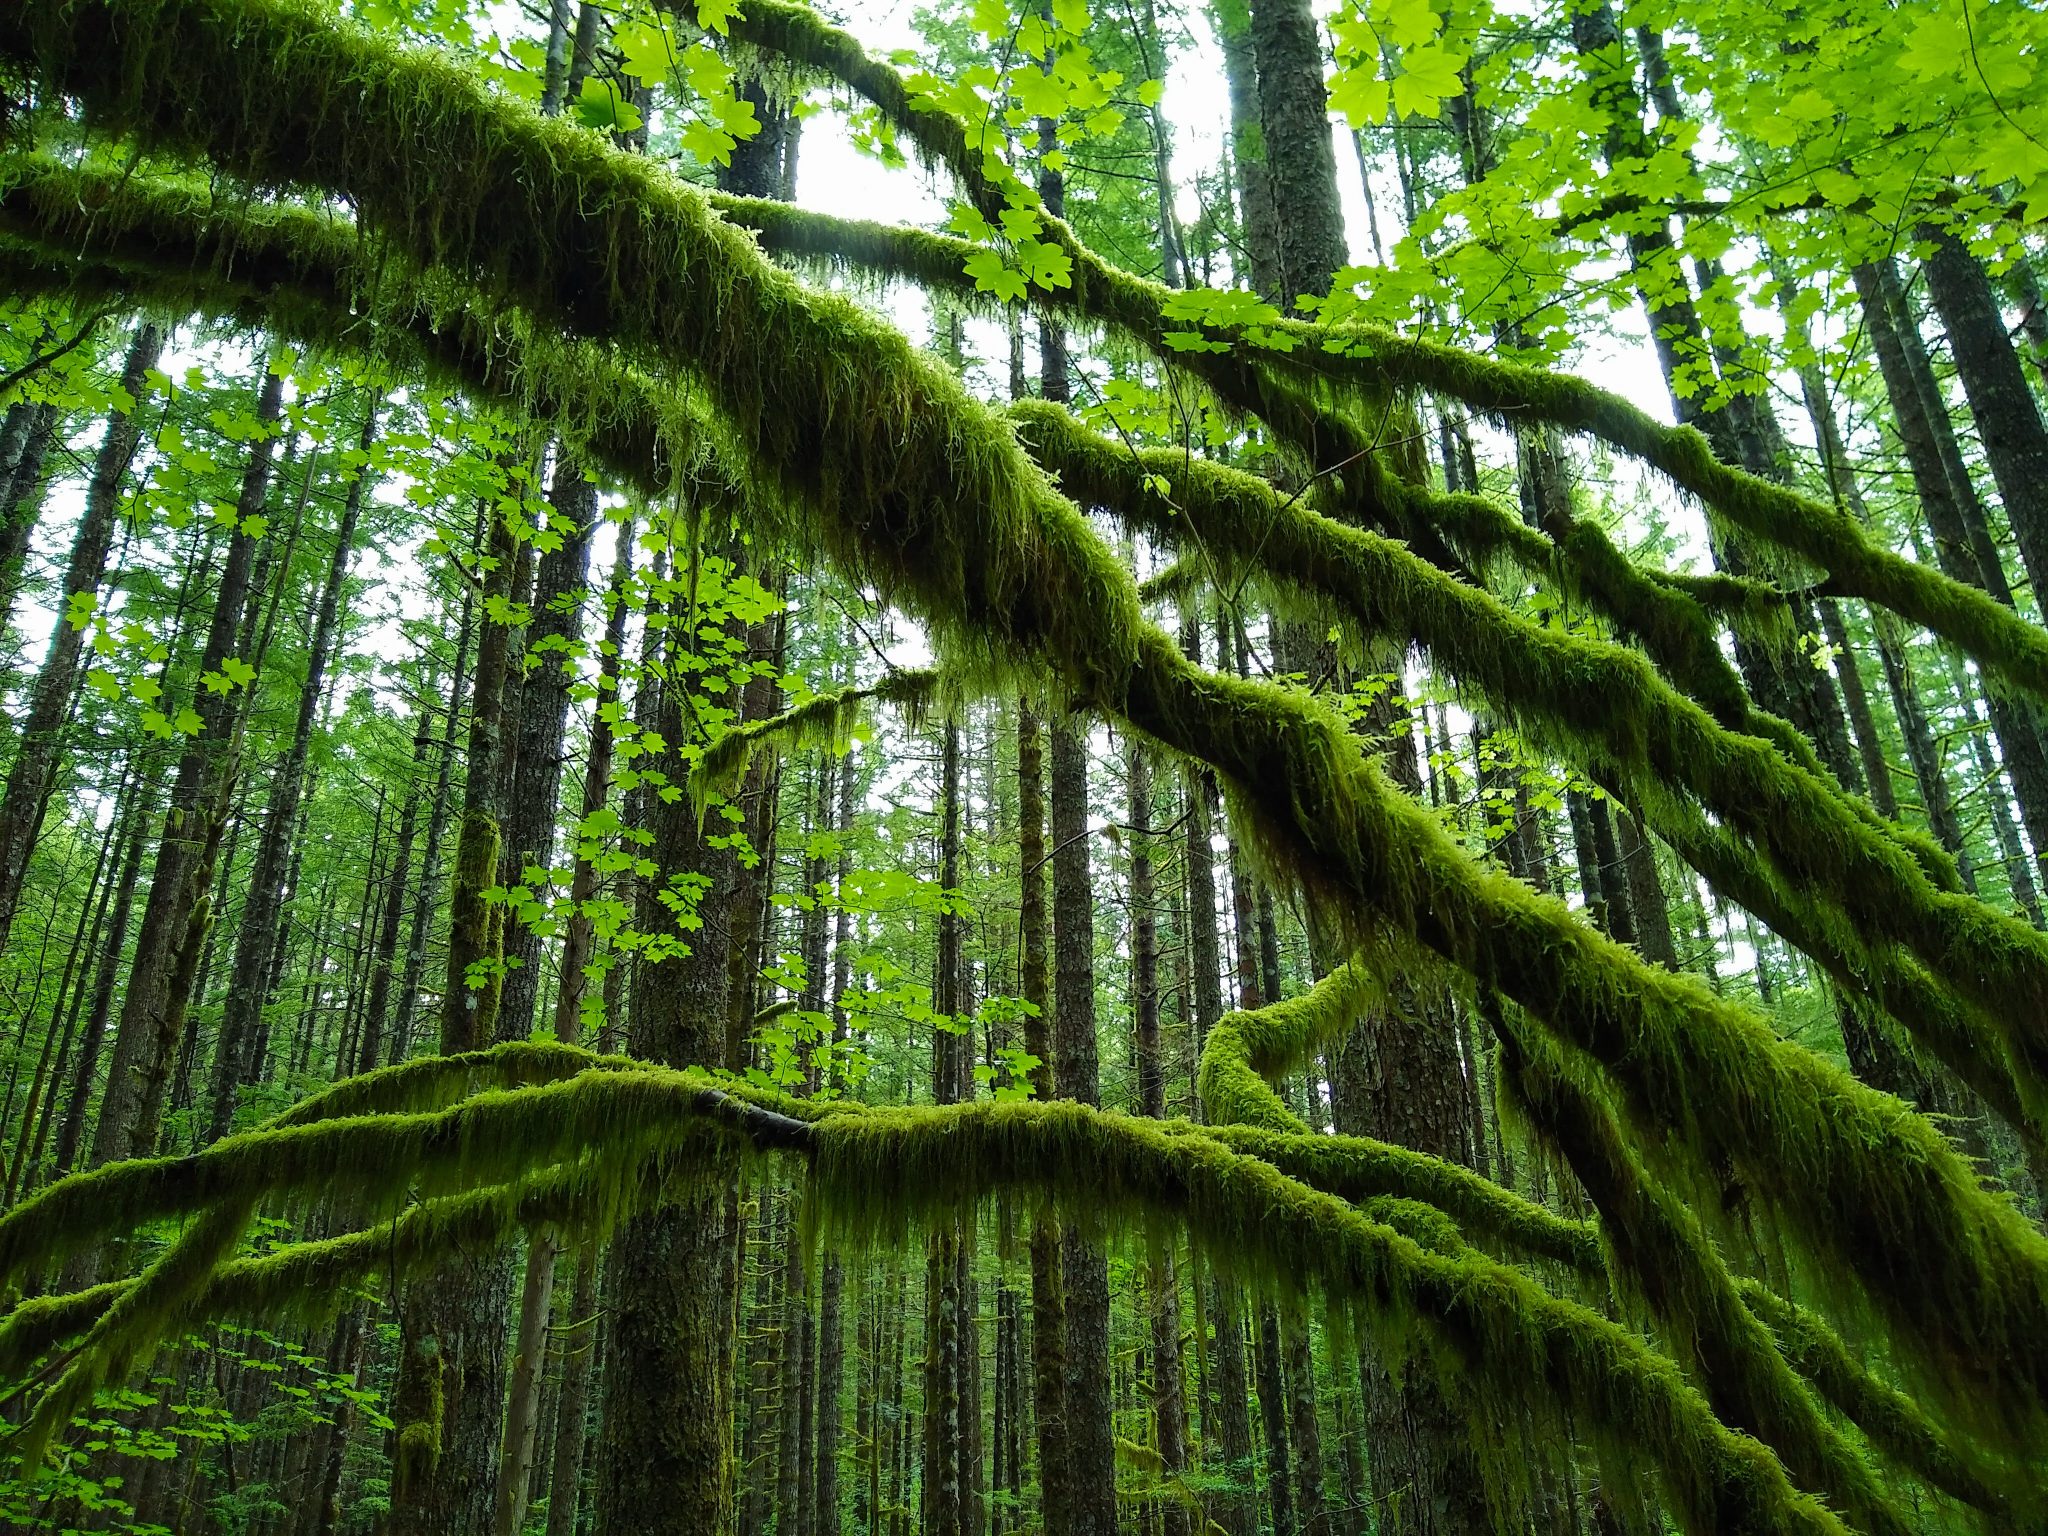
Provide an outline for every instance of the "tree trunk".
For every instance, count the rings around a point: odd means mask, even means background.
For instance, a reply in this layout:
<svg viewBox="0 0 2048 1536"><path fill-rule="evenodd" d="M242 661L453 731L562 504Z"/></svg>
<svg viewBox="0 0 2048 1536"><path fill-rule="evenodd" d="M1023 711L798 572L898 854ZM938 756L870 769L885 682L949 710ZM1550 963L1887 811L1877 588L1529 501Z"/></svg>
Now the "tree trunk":
<svg viewBox="0 0 2048 1536"><path fill-rule="evenodd" d="M62 582L58 617L19 726L19 745L0 800L0 945L4 945L12 925L60 757L62 731L77 686L86 637L87 601L95 602L105 577L126 473L140 440L142 424L135 410L113 412L98 454ZM120 388L139 401L162 348L163 333L153 324L143 324L134 335L124 361Z"/></svg>
<svg viewBox="0 0 2048 1536"><path fill-rule="evenodd" d="M229 1132L241 1086L254 1080L263 1011L269 996L268 981L285 892L284 879L306 774L307 760L337 629L342 591L353 554L356 529L371 478L366 464L356 466L345 499L307 648L307 666L298 697L292 737L272 779L256 854L247 878L242 916L236 927L232 967L214 1063L205 1142L217 1141ZM366 457L375 439L379 401L367 400L357 446Z"/></svg>
<svg viewBox="0 0 2048 1536"><path fill-rule="evenodd" d="M210 859L209 826L217 837L218 817L212 814L232 778L231 739L239 715L237 690L220 693L202 688L192 704L201 728L185 744L180 760L114 1039L107 1084L92 1149L94 1167L153 1149L157 1127L152 1116L178 1048L170 972L186 946L196 909L203 900ZM263 431L250 447L213 612L197 669L201 676L218 672L230 653L249 594L258 537L251 530L261 514L270 479L276 424L281 416L283 378L266 366L254 414Z"/></svg>
<svg viewBox="0 0 2048 1536"><path fill-rule="evenodd" d="M1094 904L1088 819L1088 751L1085 725L1071 718L1055 722L1051 732L1051 816L1055 966L1056 1082L1060 1096L1092 1105L1100 1104L1094 996ZM1065 1304L1066 1384L1066 1452L1072 1472L1069 1529L1077 1536L1112 1536L1116 1529L1114 1437L1111 1422L1109 1370L1109 1306L1106 1259L1098 1243L1067 1230L1061 1237L1061 1265Z"/></svg>
<svg viewBox="0 0 2048 1536"><path fill-rule="evenodd" d="M1932 232L1934 249L1926 265L1930 295L1946 327L1951 353L1990 469L2036 598L2048 587L2048 431L2027 381L1998 301L1982 265L1953 233Z"/></svg>

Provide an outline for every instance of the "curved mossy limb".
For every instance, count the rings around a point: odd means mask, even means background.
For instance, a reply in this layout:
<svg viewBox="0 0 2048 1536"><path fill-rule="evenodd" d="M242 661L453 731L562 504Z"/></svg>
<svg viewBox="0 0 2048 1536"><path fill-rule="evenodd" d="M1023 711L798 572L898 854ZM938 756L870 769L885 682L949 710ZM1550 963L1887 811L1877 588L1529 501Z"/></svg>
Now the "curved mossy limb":
<svg viewBox="0 0 2048 1536"><path fill-rule="evenodd" d="M1922 865L1871 822L1869 807L1756 738L1727 730L1627 650L1535 624L1377 535L1325 519L1251 475L1163 449L1137 453L1087 430L1056 405L1022 401L1011 408L1028 446L1068 493L1173 546L1195 542L1210 558L1328 604L1371 640L1417 641L1450 679L1486 699L1498 717L1583 770L1619 779L1631 799L1669 800L1671 785L1681 786L1769 858L1793 887L1840 908L1853 929L1900 943L1945 972L2000 1028L2002 1040L1980 1038L1951 1010L1949 1052L1970 1062L1969 1075L2008 1073L2001 1098L2026 1102L2038 1118L2048 1106L2048 938L2016 919L1929 883Z"/></svg>
<svg viewBox="0 0 2048 1536"><path fill-rule="evenodd" d="M1822 595L1853 596L1876 602L1936 633L2039 697L2048 698L2048 636L1984 594L1878 546L1863 526L1834 507L1720 462L1698 430L1665 424L1625 399L1583 380L1360 324L1322 326L1281 318L1266 327L1287 336L1288 346L1260 350L1255 372L1282 372L1363 398L1386 398L1389 389L1417 389L1459 401L1505 425L1540 420L1597 438L1651 465L1745 532L1810 562L1829 575ZM784 0L754 0L732 23L732 36L838 80L873 103L928 160L945 165L985 218L999 220L1005 201L957 118L914 102L900 75L807 7ZM1067 287L1034 295L1037 301L1119 326L1165 355L1164 333L1203 326L1165 319L1172 290L1113 267L1085 247L1060 220L1047 217L1043 236L1063 248L1073 265ZM1318 431L1272 409L1273 392L1239 373L1236 354L1253 351L1250 344L1224 333L1233 353L1182 352L1171 359L1191 367L1235 404L1260 415L1298 446L1312 446ZM925 243L915 273L928 281L944 276L933 245ZM1323 421L1322 436L1345 436L1340 422Z"/></svg>
<svg viewBox="0 0 2048 1536"><path fill-rule="evenodd" d="M1736 1282L1746 1307L1773 1331L1781 1354L1859 1429L1874 1448L1936 1489L1965 1504L2000 1516L1995 1528L2037 1532L2048 1528L2038 1489L2029 1494L2016 1491L2013 1467L1984 1468L1958 1452L1947 1436L1914 1401L1870 1371L1818 1317L1790 1303L1753 1278L1738 1278ZM2041 1469L2037 1460L2019 1467L2020 1480L2039 1480ZM2038 1513L2029 1518L2020 1514L2030 1503Z"/></svg>
<svg viewBox="0 0 2048 1536"><path fill-rule="evenodd" d="M1806 893L1790 893L1726 828L1713 825L1693 805L1654 792L1635 807L1679 856L1718 891L1770 925L1771 930L1811 958L1844 993L1872 1004L1982 1099L2032 1152L2048 1154L2048 1123L2033 1104L2022 1098L2016 1074L1998 1042L1996 1027L1955 990L1894 945L1870 941L1839 909ZM1593 778L1618 793L1620 784L1596 770Z"/></svg>
<svg viewBox="0 0 2048 1536"><path fill-rule="evenodd" d="M1796 1482L1845 1512L1855 1526L1876 1536L1907 1536L1912 1527L1861 1455L1825 1419L1807 1388L1779 1353L1769 1330L1744 1306L1733 1278L1697 1217L1650 1177L1624 1144L1610 1111L1572 1073L1557 1048L1494 1005L1486 1010L1500 1042L1503 1082L1543 1140L1561 1152L1600 1215L1600 1230L1617 1283L1646 1307L1674 1355L1703 1389L1718 1418L1771 1446Z"/></svg>
<svg viewBox="0 0 2048 1536"><path fill-rule="evenodd" d="M2048 1388L2048 1363L2016 1347L2048 1332L2048 1252L2014 1212L1983 1193L1930 1126L1771 1034L1758 1019L1592 935L1563 908L1480 869L1373 771L1337 718L1276 688L1203 674L1139 617L1135 587L1071 507L1056 496L986 409L894 332L843 299L805 291L659 168L490 95L459 68L267 0L29 0L0 14L0 50L83 100L97 119L197 152L262 185L301 183L351 197L362 219L424 265L441 265L576 335L604 335L693 369L714 396L728 444L791 519L776 532L903 604L948 640L1041 659L1083 697L1175 750L1213 763L1254 816L1268 864L1362 924L1384 920L1514 997L1612 1073L1636 1122L1734 1168L1828 1269L1858 1280L1890 1323L1901 1354L1946 1390L1946 1404L2006 1445L2037 1442ZM2019 1365L1993 1374L1983 1363L2012 1353Z"/></svg>
<svg viewBox="0 0 2048 1536"><path fill-rule="evenodd" d="M678 1145L654 1151L631 1170L619 1171L602 1147L587 1157L524 1171L518 1179L414 1204L382 1224L328 1238L304 1241L218 1265L187 1305L187 1320L267 1325L283 1322L318 1323L355 1302L365 1281L394 1282L434 1273L452 1253L477 1251L510 1241L520 1231L541 1226L585 1237L601 1237L626 1215L664 1197L666 1171L692 1162L694 1145L687 1135ZM40 1356L74 1339L91 1349L90 1330L136 1283L116 1280L68 1295L31 1298L19 1303L0 1326L0 1379L16 1379Z"/></svg>
<svg viewBox="0 0 2048 1536"><path fill-rule="evenodd" d="M933 669L894 671L875 685L828 691L776 715L738 725L707 745L690 775L690 792L701 816L712 799L735 792L755 756L763 751L780 754L812 747L842 751L872 702L891 703L908 710L915 722L947 686L946 673Z"/></svg>
<svg viewBox="0 0 2048 1536"><path fill-rule="evenodd" d="M1792 1489L1767 1450L1718 1424L1671 1364L1650 1352L1628 1331L1575 1304L1551 1296L1519 1273L1467 1252L1453 1258L1433 1252L1331 1197L1307 1190L1260 1161L1199 1137L1170 1134L1153 1123L1057 1103L966 1106L837 1117L818 1125L812 1162L813 1198L826 1231L856 1240L902 1242L920 1225L1003 1194L1029 1199L1049 1196L1072 1219L1098 1225L1115 1218L1184 1224L1208 1254L1246 1270L1258 1282L1352 1300L1396 1326L1408 1320L1442 1368L1457 1370L1489 1404L1513 1403L1549 1425L1565 1410L1579 1430L1628 1453L1639 1475L1653 1472L1680 1527L1697 1532L1839 1531L1844 1528L1816 1502ZM1526 1461L1489 1468L1498 1486L1519 1487L1527 1474Z"/></svg>
<svg viewBox="0 0 2048 1536"><path fill-rule="evenodd" d="M1178 1122L1161 1122L1170 1134L1200 1135L1269 1164L1287 1177L1361 1207L1378 1199L1397 1199L1425 1206L1455 1223L1468 1240L1506 1255L1556 1264L1594 1283L1604 1285L1605 1275L1596 1232L1588 1224L1566 1220L1461 1166L1405 1148L1360 1137L1282 1133L1247 1125L1186 1126Z"/></svg>

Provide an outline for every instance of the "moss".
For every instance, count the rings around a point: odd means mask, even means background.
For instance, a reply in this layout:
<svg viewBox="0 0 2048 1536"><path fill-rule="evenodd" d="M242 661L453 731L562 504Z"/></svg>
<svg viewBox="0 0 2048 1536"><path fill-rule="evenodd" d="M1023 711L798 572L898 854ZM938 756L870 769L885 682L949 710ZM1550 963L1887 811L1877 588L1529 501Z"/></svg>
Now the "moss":
<svg viewBox="0 0 2048 1536"><path fill-rule="evenodd" d="M1270 326L1291 344L1246 358L1253 349L1240 341L1230 353L1169 353L1163 335L1188 326L1164 319L1170 290L1114 268L1083 246L1063 223L1048 219L1044 237L1061 246L1074 266L1068 288L1033 294L1037 301L1117 326L1141 338L1168 360L1190 368L1231 404L1262 417L1320 467L1372 443L1314 408L1308 390L1277 391L1268 376L1289 371L1304 383L1339 389L1351 400L1387 401L1396 389L1420 389L1458 401L1506 425L1542 420L1599 439L1655 467L1734 526L1829 573L1824 595L1860 597L1883 605L1946 639L2038 697L2048 698L2048 636L1981 592L1884 550L1841 510L1718 462L1701 433L1666 425L1623 398L1585 381L1364 325L1317 326L1283 318ZM986 219L999 219L1003 202L957 120L942 112L914 108L901 78L807 8L780 0L755 0L734 23L734 35L839 80L874 104L930 162L946 166ZM890 265L919 281L960 284L965 255L941 262L937 237L906 231ZM885 246L882 230L870 224L848 258L873 260ZM801 215L734 208L770 230L788 230ZM814 255L826 246L813 223ZM1327 460L1316 451L1320 444L1339 448Z"/></svg>
<svg viewBox="0 0 2048 1536"><path fill-rule="evenodd" d="M1671 793L1680 787L1770 861L1790 888L1842 912L1840 927L1867 937L1856 948L1887 938L1949 975L1977 1007L1969 1014L1951 1007L1929 1020L1944 1031L1936 1051L1973 1079L1999 1078L1997 1098L2039 1115L2048 1104L2048 939L2013 917L1941 888L1867 805L1755 737L1727 729L1630 652L1535 624L1377 535L1324 519L1252 476L1167 450L1136 453L1086 430L1055 405L1032 401L1011 407L1029 446L1068 493L1171 545L1193 545L1228 575L1258 573L1289 595L1326 605L1350 622L1362 642L1417 640L1441 671L1486 702L1494 716L1644 806L1664 831L1663 809L1682 819L1695 814ZM1907 1009L1897 1016L1914 1031L1923 1016ZM1712 650L1713 634L1703 629L1696 642Z"/></svg>
<svg viewBox="0 0 2048 1536"><path fill-rule="evenodd" d="M895 671L873 686L829 691L777 715L739 725L710 743L691 772L690 789L700 817L713 799L736 792L754 756L764 751L781 753L815 747L842 752L872 702L892 703L909 711L914 720L920 718L947 686L946 675L933 669Z"/></svg>
<svg viewBox="0 0 2048 1536"><path fill-rule="evenodd" d="M1862 1457L1827 1421L1808 1390L1781 1357L1768 1330L1750 1313L1697 1216L1648 1176L1623 1142L1610 1110L1576 1076L1556 1049L1494 1007L1489 1010L1501 1047L1504 1086L1517 1097L1521 1112L1568 1161L1598 1211L1615 1278L1647 1308L1679 1362L1687 1366L1720 1419L1771 1446L1797 1482L1847 1512L1856 1528L1880 1536L1905 1536L1911 1527Z"/></svg>
<svg viewBox="0 0 2048 1536"><path fill-rule="evenodd" d="M1130 578L988 411L893 332L842 299L806 291L658 167L491 97L459 68L335 26L323 13L265 0L31 0L0 12L0 50L80 99L96 122L194 153L257 185L301 184L350 198L360 218L412 259L530 310L535 323L664 359L704 384L728 462L747 464L773 520L762 529L901 603L956 648L1043 662L1087 704L1219 772L1270 870L1355 927L1405 933L1514 999L1602 1065L1634 1130L1731 1168L1823 1268L1868 1295L1901 1353L1958 1420L2007 1446L2040 1442L2048 1363L2027 1345L2048 1331L2048 1251L2012 1210L1984 1193L1931 1126L1774 1035L1759 1019L1593 935L1560 905L1480 868L1373 769L1335 716L1280 689L1201 673L1142 618Z"/></svg>
<svg viewBox="0 0 2048 1536"><path fill-rule="evenodd" d="M1784 1356L1855 1424L1874 1448L1936 1489L1968 1505L2000 1516L1998 1527L2034 1531L2045 1529L2040 1490L2026 1485L2038 1479L2039 1467L2017 1475L2010 1466L1979 1467L1976 1457L1959 1451L1917 1404L1864 1365L1824 1323L1751 1278L1736 1281L1746 1307L1771 1329ZM2020 1511L2031 1504L2038 1513L2022 1519Z"/></svg>
<svg viewBox="0 0 2048 1536"><path fill-rule="evenodd" d="M396 1377L393 1406L396 1437L393 1472L393 1494L402 1499L431 1475L441 1456L446 1408L444 1379L446 1370L436 1338L405 1340Z"/></svg>
<svg viewBox="0 0 2048 1536"><path fill-rule="evenodd" d="M1456 1257L1436 1253L1331 1197L1304 1190L1262 1163L1204 1139L1070 1104L1022 1104L837 1116L819 1125L813 1162L814 1197L827 1230L843 1241L905 1241L915 1228L992 1198L1051 1196L1065 1217L1085 1225L1165 1218L1186 1226L1208 1256L1271 1287L1350 1299L1422 1344L1427 1353L1408 1367L1456 1371L1491 1405L1526 1411L1538 1425L1558 1425L1563 1412L1585 1433L1631 1447L1630 1466L1657 1479L1667 1507L1685 1530L1704 1532L1841 1530L1833 1516L1791 1487L1766 1451L1719 1425L1674 1369L1624 1329L1465 1249ZM1487 1468L1496 1490L1526 1483L1526 1460L1505 1449Z"/></svg>

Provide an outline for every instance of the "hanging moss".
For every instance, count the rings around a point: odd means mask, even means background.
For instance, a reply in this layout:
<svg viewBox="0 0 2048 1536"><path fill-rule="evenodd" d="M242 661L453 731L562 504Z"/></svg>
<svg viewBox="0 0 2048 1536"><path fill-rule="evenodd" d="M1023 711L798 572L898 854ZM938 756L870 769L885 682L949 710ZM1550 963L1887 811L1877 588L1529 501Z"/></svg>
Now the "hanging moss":
<svg viewBox="0 0 2048 1536"><path fill-rule="evenodd" d="M1593 935L1561 906L1480 869L1372 769L1334 715L1276 688L1203 674L1141 618L1131 580L987 411L893 332L843 299L805 291L658 167L490 96L459 68L332 25L325 16L272 0L29 0L0 13L0 53L29 62L48 86L76 93L96 120L200 153L259 185L303 184L350 197L362 219L422 265L437 265L575 335L604 336L686 367L706 385L732 463L745 463L786 520L763 529L877 587L960 648L1043 660L1084 700L1171 748L1214 764L1257 838L1265 866L1361 928L1384 922L1516 999L1612 1075L1634 1127L1734 1169L1824 1267L1861 1286L1890 1325L1901 1357L1944 1393L1944 1406L2006 1445L2039 1441L2048 1363L2021 1346L2048 1331L2048 1252L2012 1210L1983 1192L1930 1126L1773 1035L1757 1018Z"/></svg>
<svg viewBox="0 0 2048 1536"><path fill-rule="evenodd" d="M1459 401L1506 425L1542 420L1599 439L1653 466L1737 527L1828 572L1827 594L1875 601L1942 636L2037 696L2048 698L2048 636L1984 594L1880 548L1861 525L1838 509L1718 462L1700 432L1666 425L1626 400L1588 382L1359 324L1321 327L1283 318L1269 327L1288 337L1289 346L1262 351L1255 368L1242 359L1246 343L1225 354L1195 352L1175 355L1241 408L1252 410L1299 445L1315 436L1272 407L1278 397L1251 374L1290 371L1307 380L1385 400L1389 388L1420 389ZM782 0L753 0L731 24L735 37L841 81L872 103L929 162L947 167L985 218L999 220L1004 202L957 120L944 112L917 109L897 72L867 57L858 42L805 7ZM1110 266L1077 240L1061 221L1047 218L1043 237L1060 246L1073 265L1069 287L1033 293L1038 302L1117 325L1166 355L1164 333L1192 327L1164 318L1171 291ZM930 240L912 237L918 259L906 264L908 274L930 282L946 275ZM1343 435L1340 423L1324 422L1323 432ZM766 222L759 208L744 211Z"/></svg>
<svg viewBox="0 0 2048 1536"><path fill-rule="evenodd" d="M2039 1464L1983 1468L1961 1454L1918 1406L1863 1365L1833 1332L1811 1314L1792 1305L1758 1281L1744 1278L1736 1281L1746 1307L1771 1329L1784 1356L1857 1426L1874 1448L1936 1489L1972 1507L1998 1515L1996 1528L2035 1532L2046 1528L2041 1490L2025 1486L2040 1479ZM2038 1512L2029 1518L2020 1512L2030 1506Z"/></svg>
<svg viewBox="0 0 2048 1536"><path fill-rule="evenodd" d="M886 702L905 708L916 722L946 686L946 676L935 668L895 671L873 686L828 691L777 715L736 726L709 744L691 772L690 791L700 818L712 800L736 793L754 756L765 751L778 754L810 748L843 752L871 703Z"/></svg>
<svg viewBox="0 0 2048 1536"><path fill-rule="evenodd" d="M1691 1373L1720 1419L1770 1445L1798 1483L1847 1513L1856 1527L1879 1536L1907 1536L1911 1526L1858 1452L1824 1418L1810 1393L1779 1354L1768 1330L1744 1306L1732 1277L1695 1215L1649 1178L1623 1143L1608 1108L1572 1076L1560 1053L1534 1033L1518 1031L1503 1009L1488 1008L1500 1044L1503 1081L1528 1119L1564 1156L1598 1211L1614 1277L1653 1317L1675 1356Z"/></svg>
<svg viewBox="0 0 2048 1536"><path fill-rule="evenodd" d="M1338 525L1279 495L1255 477L1167 450L1136 453L1084 429L1056 405L1033 401L1011 407L1029 445L1069 493L1170 544L1192 544L1234 572L1260 573L1343 614L1368 642L1417 640L1446 674L1486 700L1495 715L1580 768L1618 781L1627 798L1657 807L1680 785L1773 861L1791 885L1833 901L1857 931L1894 940L1948 974L2000 1026L2003 1040L1987 1039L1952 1007L1941 1021L1953 1038L1943 1052L1971 1060L1965 1075L2017 1077L1998 1096L2043 1112L2048 1096L2048 939L2019 920L1934 886L1864 804L1776 753L1765 742L1726 730L1630 652L1534 624L1370 532Z"/></svg>
<svg viewBox="0 0 2048 1536"><path fill-rule="evenodd" d="M1768 1452L1717 1424L1671 1366L1598 1314L1548 1295L1523 1276L1464 1251L1457 1259L1436 1254L1332 1198L1296 1186L1264 1164L1209 1141L1071 1104L1022 1104L897 1111L831 1118L817 1127L812 1179L818 1220L842 1240L899 1242L917 1227L1003 1193L1027 1198L1049 1192L1067 1218L1094 1228L1111 1219L1140 1222L1166 1217L1186 1225L1206 1253L1271 1287L1316 1289L1355 1299L1421 1335L1438 1369L1456 1370L1493 1409L1510 1404L1551 1425L1563 1409L1583 1432L1632 1449L1631 1466L1657 1476L1667 1507L1687 1531L1840 1531L1834 1517L1790 1487ZM1490 1465L1488 1480L1500 1489L1524 1486L1527 1460Z"/></svg>

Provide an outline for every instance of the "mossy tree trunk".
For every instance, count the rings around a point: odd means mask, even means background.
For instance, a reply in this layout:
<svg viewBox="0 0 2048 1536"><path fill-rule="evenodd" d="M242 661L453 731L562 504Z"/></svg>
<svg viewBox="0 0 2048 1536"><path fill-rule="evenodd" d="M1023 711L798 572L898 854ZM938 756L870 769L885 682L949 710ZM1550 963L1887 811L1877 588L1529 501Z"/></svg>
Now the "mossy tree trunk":
<svg viewBox="0 0 2048 1536"><path fill-rule="evenodd" d="M397 1417L398 1463L393 1482L391 1525L394 1536L483 1536L492 1529L503 1402L509 1273L496 1250L460 1258L411 1288L402 1311L397 1401L413 1411ZM463 805L451 885L448 951L438 1043L442 1055L481 1048L492 1041L500 999L503 909L485 902L484 892L497 882L512 742L505 717L515 638L508 623L487 617L479 639L471 699ZM521 580L508 518L494 509L485 519L485 614L508 601Z"/></svg>

